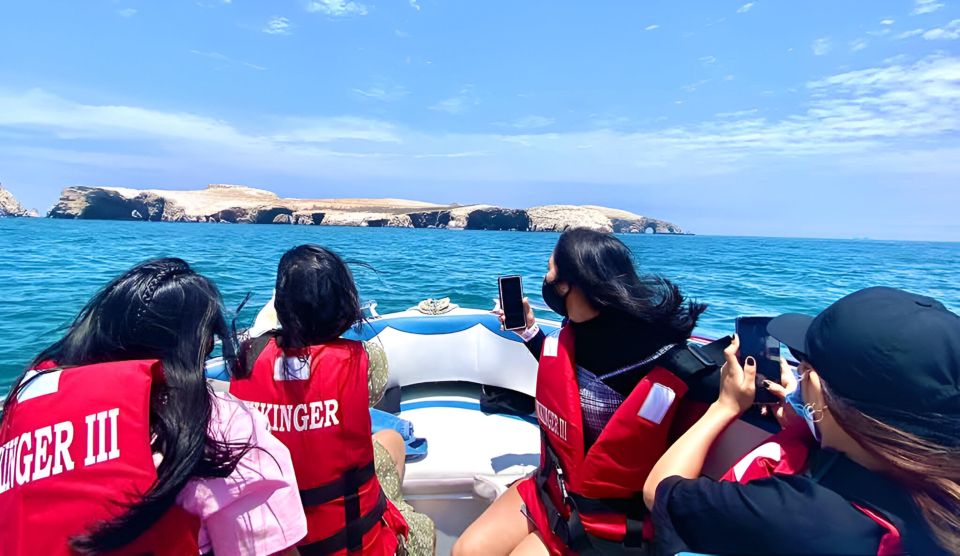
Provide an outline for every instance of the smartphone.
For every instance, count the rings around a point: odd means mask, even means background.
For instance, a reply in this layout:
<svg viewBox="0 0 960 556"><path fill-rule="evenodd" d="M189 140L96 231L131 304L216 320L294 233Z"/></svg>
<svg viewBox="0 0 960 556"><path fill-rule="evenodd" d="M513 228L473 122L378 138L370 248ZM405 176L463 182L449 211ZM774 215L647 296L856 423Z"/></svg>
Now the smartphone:
<svg viewBox="0 0 960 556"><path fill-rule="evenodd" d="M504 314L504 328L507 330L516 330L526 328L526 317L523 306L523 295L522 280L520 276L502 276L498 278L499 286L500 306Z"/></svg>
<svg viewBox="0 0 960 556"><path fill-rule="evenodd" d="M736 322L736 331L740 341L739 354L739 359L742 365L748 356L752 356L757 362L757 390L756 403L773 403L780 401L761 384L764 378L779 383L780 371L780 342L767 333L767 326L773 317L737 317Z"/></svg>

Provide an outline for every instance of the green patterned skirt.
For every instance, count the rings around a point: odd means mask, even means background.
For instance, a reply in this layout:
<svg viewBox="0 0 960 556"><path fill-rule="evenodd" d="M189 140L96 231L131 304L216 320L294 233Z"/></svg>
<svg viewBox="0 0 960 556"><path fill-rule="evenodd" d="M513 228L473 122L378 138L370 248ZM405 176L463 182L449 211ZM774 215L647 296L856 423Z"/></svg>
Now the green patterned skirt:
<svg viewBox="0 0 960 556"><path fill-rule="evenodd" d="M409 525L409 538L402 544L406 554L410 556L434 556L436 548L436 536L435 525L429 516L415 511L413 507L404 501L402 495L400 478L395 465L388 451L378 443L374 442L376 476L387 496L401 512Z"/></svg>

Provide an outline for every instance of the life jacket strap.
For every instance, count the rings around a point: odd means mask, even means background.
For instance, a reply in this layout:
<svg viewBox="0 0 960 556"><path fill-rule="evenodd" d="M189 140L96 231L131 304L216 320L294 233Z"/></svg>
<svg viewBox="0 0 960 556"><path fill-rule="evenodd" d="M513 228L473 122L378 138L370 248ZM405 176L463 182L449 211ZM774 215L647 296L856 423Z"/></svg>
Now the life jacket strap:
<svg viewBox="0 0 960 556"><path fill-rule="evenodd" d="M589 498L570 491L564 482L562 470L559 460L552 448L544 441L546 465L542 466L536 476L536 484L553 533L571 550L583 556L598 556L611 554L637 554L646 553L648 547L644 543L643 535L644 523L648 512L641 495L628 498L613 498L607 499ZM626 534L621 542L610 541L596 537L587 532L581 518L581 511L590 514L614 514L626 516ZM548 483L554 477L569 512L569 518L564 518L562 513L555 505L549 493Z"/></svg>
<svg viewBox="0 0 960 556"><path fill-rule="evenodd" d="M700 345L686 342L682 345L677 346L670 350L657 361L682 380L689 385L707 374L720 368L723 363L723 350L729 343L724 338L702 346Z"/></svg>
<svg viewBox="0 0 960 556"><path fill-rule="evenodd" d="M387 497L381 488L375 508L361 516L359 512L359 499L355 494L353 500L347 500L345 513L349 515L355 513L356 519L347 521L345 528L326 538L306 545L296 546L302 556L316 556L332 554L344 550L350 553L361 553L363 546L363 537L378 524L380 523L387 508Z"/></svg>
<svg viewBox="0 0 960 556"><path fill-rule="evenodd" d="M375 465L373 461L363 467L346 471L342 476L332 481L313 488L300 490L301 501L304 507L310 507L325 504L337 499L357 495L360 488L375 476Z"/></svg>

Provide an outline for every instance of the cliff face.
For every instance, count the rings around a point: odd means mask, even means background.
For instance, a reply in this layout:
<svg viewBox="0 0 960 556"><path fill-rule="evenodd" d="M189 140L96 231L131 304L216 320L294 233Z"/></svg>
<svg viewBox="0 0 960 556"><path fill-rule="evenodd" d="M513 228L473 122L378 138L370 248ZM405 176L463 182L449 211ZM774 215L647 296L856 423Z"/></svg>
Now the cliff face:
<svg viewBox="0 0 960 556"><path fill-rule="evenodd" d="M54 218L68 218L190 222L206 222L384 227L443 228L476 230L563 231L579 226L608 232L637 233L647 232L675 234L683 233L680 228L670 223L619 210L602 207L557 205L520 209L509 209L488 205L453 206L394 199L284 199L268 191L240 186L212 185L205 190L185 191L140 190L121 188L71 187L63 190L60 200L47 216Z"/></svg>
<svg viewBox="0 0 960 556"><path fill-rule="evenodd" d="M38 216L37 211L25 209L13 195L13 194L0 186L0 217L34 217Z"/></svg>

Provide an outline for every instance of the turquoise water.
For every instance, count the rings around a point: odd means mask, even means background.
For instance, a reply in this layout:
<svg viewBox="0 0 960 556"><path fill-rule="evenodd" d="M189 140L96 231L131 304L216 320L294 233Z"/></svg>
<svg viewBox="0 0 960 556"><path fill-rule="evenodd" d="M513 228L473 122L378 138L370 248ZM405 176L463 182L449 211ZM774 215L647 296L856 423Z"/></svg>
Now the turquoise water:
<svg viewBox="0 0 960 556"><path fill-rule="evenodd" d="M311 241L331 247L349 259L370 263L377 271L357 270L357 280L364 298L378 300L380 312L400 311L427 297L447 296L463 306L489 308L497 294L497 275L522 274L527 295L538 300L542 277L557 234L512 232L479 232L421 229L357 228L77 221L38 219L0 219L0 392L4 392L29 359L57 336L57 328L67 323L93 293L114 276L147 257L180 256L217 282L229 307L235 307L249 290L254 295L241 320L249 322L271 293L277 261L286 248ZM731 332L735 316L793 311L814 313L843 295L869 285L891 285L933 296L955 310L960 309L960 243L931 243L757 238L631 235L621 237L633 250L643 270L661 273L679 283L687 295L704 300L710 307L701 320L700 334L717 335Z"/></svg>

